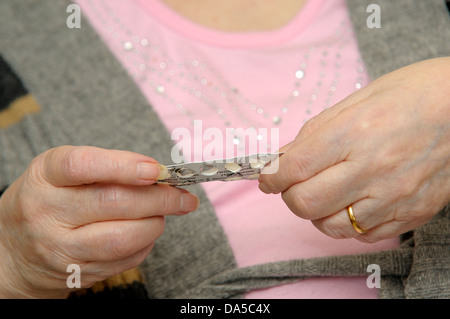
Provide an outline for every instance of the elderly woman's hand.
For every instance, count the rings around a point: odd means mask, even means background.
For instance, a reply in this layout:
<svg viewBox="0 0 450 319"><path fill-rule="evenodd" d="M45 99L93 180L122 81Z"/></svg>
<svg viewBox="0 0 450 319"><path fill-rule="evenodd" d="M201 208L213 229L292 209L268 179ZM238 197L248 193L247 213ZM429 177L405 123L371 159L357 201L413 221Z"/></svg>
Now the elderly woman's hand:
<svg viewBox="0 0 450 319"><path fill-rule="evenodd" d="M165 215L172 214L179 215L195 210L198 205L198 198L187 191L155 183L161 171L156 161L146 156L130 152L87 147L64 146L47 151L34 159L24 174L10 186L0 199L0 297L28 298L66 297L70 291L67 286L68 265L77 264L81 270L81 287L88 287L99 281L134 267L144 260L152 248L155 240L163 233Z"/></svg>
<svg viewBox="0 0 450 319"><path fill-rule="evenodd" d="M355 237L362 241L373 242L401 234L429 221L450 199L450 57L425 61L400 69L379 79L308 122L300 131L295 140L283 149L286 153L280 158L278 172L274 174L263 174L260 178L260 189L266 193L280 193L289 208L298 216L311 220L318 229L334 238L344 238ZM358 225L367 232L361 235L352 226L346 208L351 205Z"/></svg>

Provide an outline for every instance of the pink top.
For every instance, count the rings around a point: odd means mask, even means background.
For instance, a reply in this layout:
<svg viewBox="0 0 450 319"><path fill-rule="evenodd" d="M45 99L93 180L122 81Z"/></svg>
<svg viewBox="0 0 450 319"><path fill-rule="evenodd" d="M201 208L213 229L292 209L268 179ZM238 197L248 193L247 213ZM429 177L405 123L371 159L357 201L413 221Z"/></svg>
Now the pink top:
<svg viewBox="0 0 450 319"><path fill-rule="evenodd" d="M234 33L208 29L185 19L157 0L78 0L84 14L136 82L170 132L175 132L180 129L189 132L194 139L193 149L183 149L186 160L226 155L218 147L211 153L212 140L207 139L208 128L222 131L221 147L231 140L237 152L248 152L251 142L237 133L238 129L254 128L258 146L266 146L273 151L294 139L303 123L369 82L357 45L344 0L309 0L298 15L284 27L273 31ZM308 221L300 219L290 212L279 195L266 195L259 191L257 180L225 183L215 182L202 184L225 231L239 267L283 260L359 253L394 248L399 244L397 238L370 245L361 243L353 239L337 240L325 236ZM377 289L369 289L366 284L367 277L350 278L316 278L248 293L247 298L376 298Z"/></svg>

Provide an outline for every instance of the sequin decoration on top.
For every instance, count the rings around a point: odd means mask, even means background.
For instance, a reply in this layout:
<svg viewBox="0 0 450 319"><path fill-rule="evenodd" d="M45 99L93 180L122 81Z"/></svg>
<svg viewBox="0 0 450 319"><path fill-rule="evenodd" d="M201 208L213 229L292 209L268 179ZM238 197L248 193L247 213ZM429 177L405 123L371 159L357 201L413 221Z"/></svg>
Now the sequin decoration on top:
<svg viewBox="0 0 450 319"><path fill-rule="evenodd" d="M213 181L226 181L249 180L257 179L265 166L279 158L283 153L263 153L253 155L210 161L187 163L166 166L170 176L163 180L158 181L158 183L165 183L174 186L182 186Z"/></svg>

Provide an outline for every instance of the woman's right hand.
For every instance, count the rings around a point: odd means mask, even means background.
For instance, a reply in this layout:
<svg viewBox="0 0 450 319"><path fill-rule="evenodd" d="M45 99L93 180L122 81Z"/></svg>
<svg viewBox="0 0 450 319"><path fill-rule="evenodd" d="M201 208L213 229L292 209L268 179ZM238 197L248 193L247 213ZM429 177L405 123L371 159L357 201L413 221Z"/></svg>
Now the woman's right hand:
<svg viewBox="0 0 450 319"><path fill-rule="evenodd" d="M153 159L143 155L125 151L109 150L85 146L61 146L42 153L33 160L26 171L7 189L0 199L0 298L56 298L67 297L71 290L67 287L68 265L75 264L80 267L81 288L87 288L98 282L139 265L151 251L155 241L164 232L164 215L182 215L197 209L199 203L197 197L184 190L156 183L162 167Z"/></svg>

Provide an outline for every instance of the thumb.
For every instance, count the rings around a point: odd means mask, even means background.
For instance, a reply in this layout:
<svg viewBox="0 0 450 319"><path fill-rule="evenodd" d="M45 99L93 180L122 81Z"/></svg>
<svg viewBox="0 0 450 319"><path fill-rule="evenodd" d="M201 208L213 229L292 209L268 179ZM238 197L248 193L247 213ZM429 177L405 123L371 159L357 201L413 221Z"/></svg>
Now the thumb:
<svg viewBox="0 0 450 319"><path fill-rule="evenodd" d="M54 186L73 186L97 183L114 183L126 185L145 185L152 184L162 177L161 174L164 170L164 166L158 164L156 160L144 155L126 151L114 150L109 150L95 147L85 146L61 146L50 150L37 157L37 172L42 179Z"/></svg>

